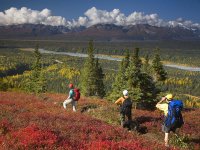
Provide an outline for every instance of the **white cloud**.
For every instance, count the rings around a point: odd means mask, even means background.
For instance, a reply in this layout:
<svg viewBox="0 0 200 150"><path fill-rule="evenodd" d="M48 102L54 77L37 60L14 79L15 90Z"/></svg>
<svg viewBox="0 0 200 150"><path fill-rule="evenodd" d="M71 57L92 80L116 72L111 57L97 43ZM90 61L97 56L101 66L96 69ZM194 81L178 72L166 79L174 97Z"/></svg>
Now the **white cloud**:
<svg viewBox="0 0 200 150"><path fill-rule="evenodd" d="M0 25L6 25L21 24L25 23L38 24L42 24L56 26L62 25L64 26L71 27L84 26L88 27L97 24L101 23L108 24L112 24L125 26L139 24L148 24L154 26L182 26L187 28L191 28L196 27L200 28L200 24L198 23L193 23L192 21L179 18L175 20L169 21L164 21L163 19L159 18L158 14L145 14L142 12L134 12L125 17L125 14L121 13L119 9L114 9L110 12L105 10L98 10L97 8L93 7L87 10L84 14L84 16L81 16L76 20L73 19L72 21L67 20L63 17L59 16L53 16L50 10L46 8L40 11L36 10L29 9L25 7L20 8L22 9L16 9L18 8L11 7L10 9L3 11L5 12L0 12Z"/></svg>
<svg viewBox="0 0 200 150"><path fill-rule="evenodd" d="M41 11L33 10L29 9L25 7L20 8L22 9L18 9L16 8L12 7L9 9L4 11L6 12L2 13L4 12L0 12L0 25L7 25L20 24L29 23L33 24L37 24L41 23L41 24L57 26L60 25L67 25L66 19L60 16L52 16L50 10L46 8Z"/></svg>

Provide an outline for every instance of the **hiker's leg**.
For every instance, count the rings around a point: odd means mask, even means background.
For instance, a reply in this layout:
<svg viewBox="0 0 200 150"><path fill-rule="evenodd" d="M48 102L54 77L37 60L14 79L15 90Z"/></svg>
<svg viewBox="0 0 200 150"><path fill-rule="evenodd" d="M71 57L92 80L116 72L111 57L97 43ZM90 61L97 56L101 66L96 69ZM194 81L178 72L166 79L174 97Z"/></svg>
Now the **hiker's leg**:
<svg viewBox="0 0 200 150"><path fill-rule="evenodd" d="M76 108L77 102L73 100L72 103L73 111L76 112Z"/></svg>
<svg viewBox="0 0 200 150"><path fill-rule="evenodd" d="M120 113L121 126L123 127L125 120L125 114Z"/></svg>
<svg viewBox="0 0 200 150"><path fill-rule="evenodd" d="M128 130L131 130L131 125L132 119L130 114L128 114L130 113L126 114L127 119L126 124L127 129L128 127Z"/></svg>
<svg viewBox="0 0 200 150"><path fill-rule="evenodd" d="M168 147L169 145L169 133L165 133L165 139L164 137L165 145L166 146Z"/></svg>
<svg viewBox="0 0 200 150"><path fill-rule="evenodd" d="M129 110L126 115L128 119L128 121L132 121L132 115L131 110Z"/></svg>
<svg viewBox="0 0 200 150"><path fill-rule="evenodd" d="M165 141L165 146L168 147L169 147L169 136L170 128L166 127L163 123L162 125L162 130L165 134L164 143Z"/></svg>
<svg viewBox="0 0 200 150"><path fill-rule="evenodd" d="M63 102L63 106L66 110L66 105L72 102L72 99L67 99Z"/></svg>
<svg viewBox="0 0 200 150"><path fill-rule="evenodd" d="M131 130L132 118L131 109L126 115L128 119L128 129Z"/></svg>

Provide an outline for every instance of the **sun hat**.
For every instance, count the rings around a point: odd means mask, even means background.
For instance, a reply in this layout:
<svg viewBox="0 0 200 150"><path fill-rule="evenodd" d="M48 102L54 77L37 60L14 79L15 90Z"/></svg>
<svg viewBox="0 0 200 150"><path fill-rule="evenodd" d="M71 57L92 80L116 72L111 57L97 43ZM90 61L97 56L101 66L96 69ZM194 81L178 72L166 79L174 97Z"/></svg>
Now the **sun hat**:
<svg viewBox="0 0 200 150"><path fill-rule="evenodd" d="M172 94L168 94L164 97L168 100L172 100L173 96Z"/></svg>
<svg viewBox="0 0 200 150"><path fill-rule="evenodd" d="M126 90L124 90L123 93L124 96L128 96L128 91Z"/></svg>

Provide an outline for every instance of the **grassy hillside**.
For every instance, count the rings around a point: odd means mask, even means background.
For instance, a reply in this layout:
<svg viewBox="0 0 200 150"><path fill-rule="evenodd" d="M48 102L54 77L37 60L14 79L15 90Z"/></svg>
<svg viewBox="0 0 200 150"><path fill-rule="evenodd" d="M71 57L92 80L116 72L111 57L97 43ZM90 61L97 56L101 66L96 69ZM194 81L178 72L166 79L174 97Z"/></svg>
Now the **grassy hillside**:
<svg viewBox="0 0 200 150"><path fill-rule="evenodd" d="M153 111L133 110L134 120L138 122L140 125L138 132L134 131L129 132L119 126L119 118L118 107L112 103L99 99L81 97L78 106L78 112L74 113L70 104L65 111L62 107L62 103L68 95L61 94L45 94L38 96L24 93L8 92L0 92L0 141L1 149L70 149L94 150L123 149L164 149L163 140L164 136L160 129L160 125L162 121L162 114L158 111ZM199 121L200 110L184 110L183 115L185 119L185 123L183 127L180 131L180 136L178 141L173 134L170 137L171 149L178 149L182 148L189 149L199 149L200 147L199 141L200 119Z"/></svg>

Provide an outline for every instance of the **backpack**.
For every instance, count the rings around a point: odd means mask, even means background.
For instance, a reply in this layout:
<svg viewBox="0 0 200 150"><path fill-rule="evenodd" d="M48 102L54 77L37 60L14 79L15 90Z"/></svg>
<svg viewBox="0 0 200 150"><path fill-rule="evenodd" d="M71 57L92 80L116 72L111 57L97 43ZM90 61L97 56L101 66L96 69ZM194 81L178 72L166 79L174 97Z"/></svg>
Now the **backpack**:
<svg viewBox="0 0 200 150"><path fill-rule="evenodd" d="M74 88L74 100L77 101L80 99L80 94L81 96L79 89L78 88Z"/></svg>
<svg viewBox="0 0 200 150"><path fill-rule="evenodd" d="M129 110L130 111L132 108L132 102L130 98L129 97L127 98L126 99L123 97L125 100L124 101L121 106L121 111L119 111L123 114L127 114Z"/></svg>
<svg viewBox="0 0 200 150"><path fill-rule="evenodd" d="M182 101L178 100L173 100L169 103L168 108L168 113L166 117L164 122L165 126L171 129L174 129L179 128L184 124L181 112L183 108L183 104Z"/></svg>

